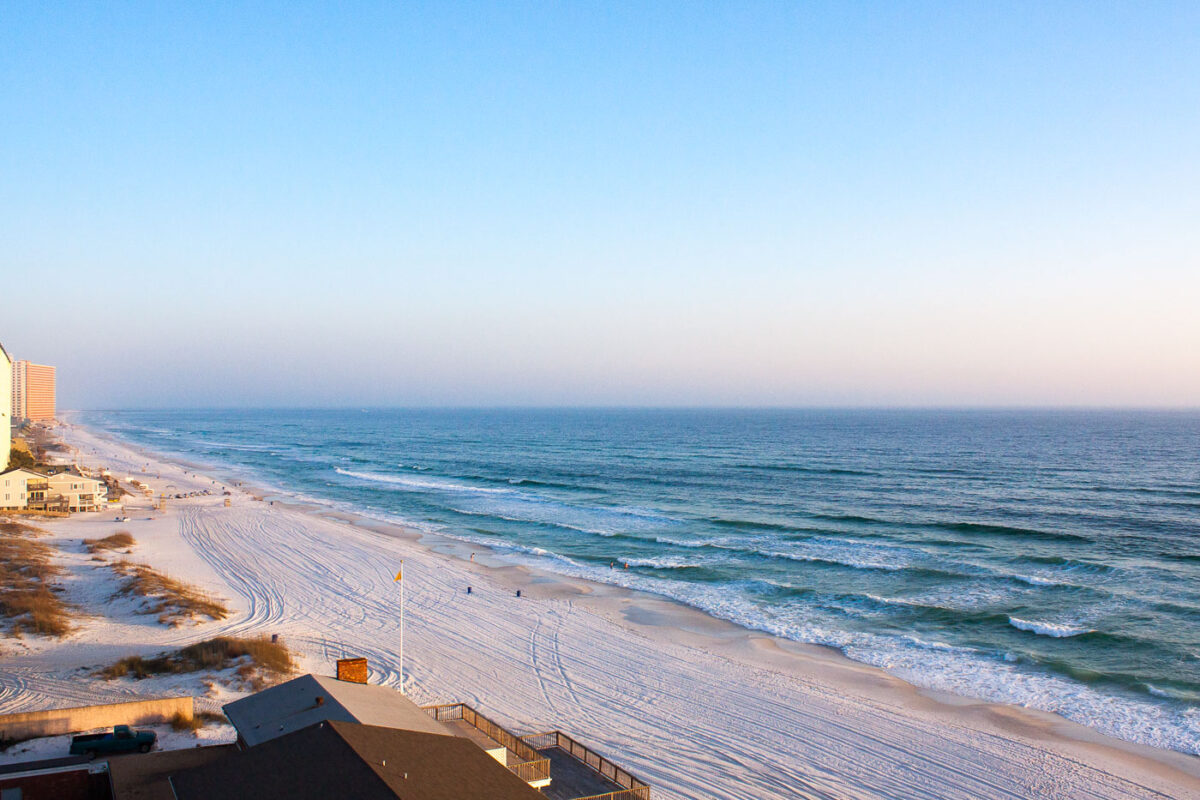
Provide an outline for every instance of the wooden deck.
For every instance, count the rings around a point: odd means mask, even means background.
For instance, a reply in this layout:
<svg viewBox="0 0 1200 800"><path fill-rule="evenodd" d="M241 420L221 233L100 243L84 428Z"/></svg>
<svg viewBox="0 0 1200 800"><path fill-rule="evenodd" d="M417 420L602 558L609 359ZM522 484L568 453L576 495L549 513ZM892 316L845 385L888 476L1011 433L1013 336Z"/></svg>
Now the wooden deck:
<svg viewBox="0 0 1200 800"><path fill-rule="evenodd" d="M541 791L549 800L571 800L618 791L624 787L606 778L596 771L557 746L538 751L550 760L551 784Z"/></svg>

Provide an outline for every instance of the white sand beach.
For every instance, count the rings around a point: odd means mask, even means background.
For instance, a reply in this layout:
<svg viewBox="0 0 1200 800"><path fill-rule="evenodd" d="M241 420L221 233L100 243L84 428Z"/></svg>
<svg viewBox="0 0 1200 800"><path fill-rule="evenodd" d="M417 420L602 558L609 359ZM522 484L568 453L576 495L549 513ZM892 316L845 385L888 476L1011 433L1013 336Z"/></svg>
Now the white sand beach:
<svg viewBox="0 0 1200 800"><path fill-rule="evenodd" d="M653 596L537 572L482 552L472 562L463 543L363 520L258 499L241 487L226 508L220 495L172 501L159 513L143 498L126 504L129 522L115 522L112 513L78 514L69 519L37 522L65 552L67 598L91 614L64 640L0 639L0 712L25 711L196 688L182 678L106 681L90 676L93 669L132 654L148 655L222 633L278 634L297 652L304 670L328 674L342 655L368 657L374 682L400 687L398 566L403 559L406 600L403 689L419 703L464 701L521 733L561 728L653 785L655 798L819 798L847 800L862 798L1200 798L1200 758L1118 741L1051 714L938 695L830 651L751 632ZM110 574L89 561L78 542L127 529L138 541L131 558L187 580L226 600L233 613L227 620L169 629L108 600L114 589ZM159 492L221 488L206 477L75 425L60 429L84 463L143 478ZM215 708L229 697L223 693L200 703Z"/></svg>

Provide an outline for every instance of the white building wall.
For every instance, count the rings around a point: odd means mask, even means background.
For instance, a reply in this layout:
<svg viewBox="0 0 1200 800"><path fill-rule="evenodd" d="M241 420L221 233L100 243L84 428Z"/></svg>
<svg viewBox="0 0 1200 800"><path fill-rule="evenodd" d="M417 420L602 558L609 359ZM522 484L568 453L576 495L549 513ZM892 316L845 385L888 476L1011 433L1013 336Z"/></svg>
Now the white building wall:
<svg viewBox="0 0 1200 800"><path fill-rule="evenodd" d="M29 491L28 485L31 481L35 481L35 489L38 484L48 481L45 476L27 469L15 469L0 475L0 508L19 509L27 507Z"/></svg>
<svg viewBox="0 0 1200 800"><path fill-rule="evenodd" d="M7 468L11 449L11 438L13 418L11 405L12 393L13 363L1 344L0 346L0 472Z"/></svg>

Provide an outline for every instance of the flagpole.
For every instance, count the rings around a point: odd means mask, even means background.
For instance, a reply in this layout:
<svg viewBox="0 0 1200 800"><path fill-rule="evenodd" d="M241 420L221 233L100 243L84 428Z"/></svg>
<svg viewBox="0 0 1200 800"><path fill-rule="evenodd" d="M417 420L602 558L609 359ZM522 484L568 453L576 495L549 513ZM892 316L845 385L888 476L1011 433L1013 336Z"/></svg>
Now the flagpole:
<svg viewBox="0 0 1200 800"><path fill-rule="evenodd" d="M400 654L399 658L400 666L401 693L405 693L404 678L404 583L402 575L403 565L403 560L401 560L400 572L398 572L400 587Z"/></svg>

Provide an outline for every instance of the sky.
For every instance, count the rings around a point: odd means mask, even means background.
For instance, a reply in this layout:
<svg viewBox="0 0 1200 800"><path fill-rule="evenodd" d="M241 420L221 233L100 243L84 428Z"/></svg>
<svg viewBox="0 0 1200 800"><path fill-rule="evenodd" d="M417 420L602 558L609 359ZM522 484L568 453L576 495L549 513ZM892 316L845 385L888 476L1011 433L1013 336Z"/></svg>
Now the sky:
<svg viewBox="0 0 1200 800"><path fill-rule="evenodd" d="M58 366L60 407L633 405L672 406L1200 406L1200 3L900 3L690 2L671 3L0 3L0 341L14 357Z"/></svg>

